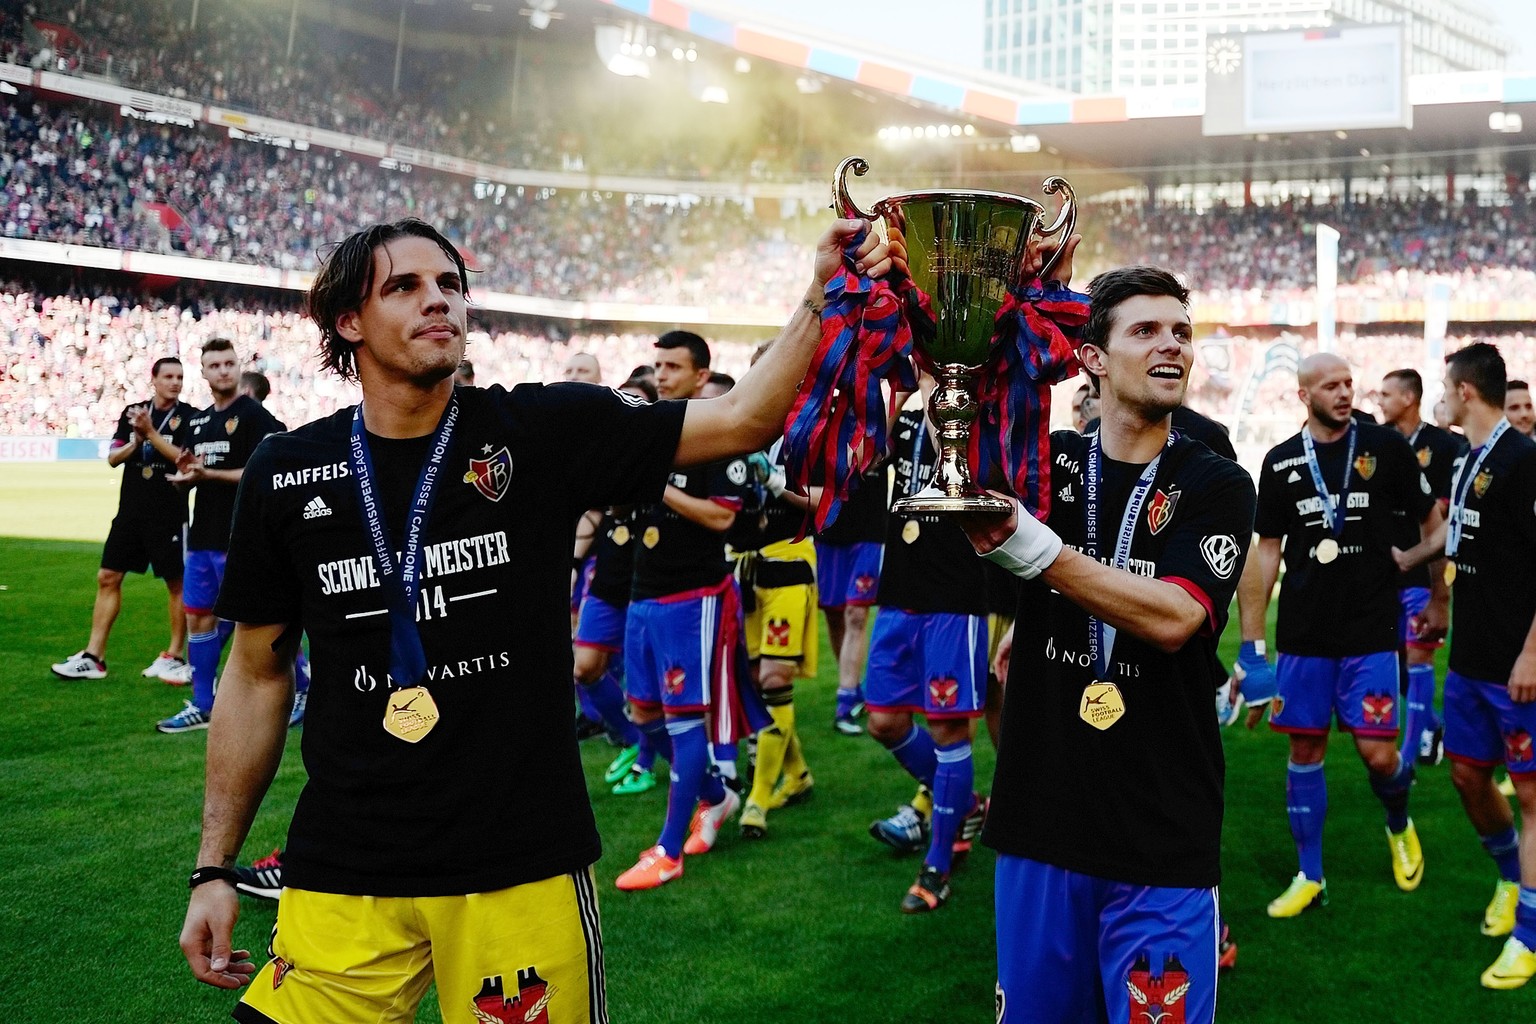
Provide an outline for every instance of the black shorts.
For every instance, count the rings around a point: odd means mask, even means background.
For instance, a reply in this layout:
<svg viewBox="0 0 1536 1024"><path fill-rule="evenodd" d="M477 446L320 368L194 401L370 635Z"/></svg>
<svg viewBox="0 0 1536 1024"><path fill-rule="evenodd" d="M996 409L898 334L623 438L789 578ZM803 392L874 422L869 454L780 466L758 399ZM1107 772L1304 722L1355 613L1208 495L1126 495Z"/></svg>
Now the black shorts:
<svg viewBox="0 0 1536 1024"><path fill-rule="evenodd" d="M156 577L166 580L180 580L183 575L184 524L179 522L125 518L120 515L113 520L102 554L101 568L112 571L142 573L152 566Z"/></svg>

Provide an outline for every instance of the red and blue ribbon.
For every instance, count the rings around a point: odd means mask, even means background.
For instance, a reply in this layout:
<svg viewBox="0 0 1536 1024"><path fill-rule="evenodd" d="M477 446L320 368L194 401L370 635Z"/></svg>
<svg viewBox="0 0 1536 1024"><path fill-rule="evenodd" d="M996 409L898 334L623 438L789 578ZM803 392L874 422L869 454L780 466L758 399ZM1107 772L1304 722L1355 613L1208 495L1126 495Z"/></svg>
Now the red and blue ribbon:
<svg viewBox="0 0 1536 1024"><path fill-rule="evenodd" d="M1032 513L1043 522L1049 514L1051 497L1049 454L1051 386L1076 374L1081 369L1075 352L1089 314L1089 298L1055 281L1037 282L1020 292L1011 294L997 314L995 344L977 379L978 416L971 429L968 459L973 478L984 487L1001 479Z"/></svg>
<svg viewBox="0 0 1536 1024"><path fill-rule="evenodd" d="M865 474L886 453L888 409L882 382L891 381L894 390L915 391L916 379L912 363L912 337L898 292L912 287L904 277L895 285L852 272L848 264L866 235L862 232L844 249L850 260L825 287L826 305L822 312L822 338L788 416L785 434L786 475L793 488L803 495L814 482L823 488L814 512L814 524L818 532L833 523Z"/></svg>

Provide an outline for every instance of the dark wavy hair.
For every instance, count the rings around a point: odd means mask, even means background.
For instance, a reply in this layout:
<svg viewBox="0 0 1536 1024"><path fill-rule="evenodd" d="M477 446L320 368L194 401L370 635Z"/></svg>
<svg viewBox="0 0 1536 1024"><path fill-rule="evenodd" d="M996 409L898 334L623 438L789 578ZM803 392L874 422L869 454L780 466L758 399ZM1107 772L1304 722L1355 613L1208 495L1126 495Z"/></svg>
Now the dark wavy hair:
<svg viewBox="0 0 1536 1024"><path fill-rule="evenodd" d="M1508 385L1506 365L1500 352L1494 345L1486 343L1474 343L1446 356L1447 375L1453 383L1470 383L1487 403L1496 407L1503 407Z"/></svg>
<svg viewBox="0 0 1536 1024"><path fill-rule="evenodd" d="M381 246L402 237L419 237L432 241L451 259L458 271L468 300L468 271L463 258L451 242L433 226L417 218L407 218L391 223L376 224L355 233L335 245L327 255L306 297L306 312L320 330L320 353L322 365L345 379L356 380L355 346L337 332L336 324L341 315L359 310L375 283L373 252Z"/></svg>

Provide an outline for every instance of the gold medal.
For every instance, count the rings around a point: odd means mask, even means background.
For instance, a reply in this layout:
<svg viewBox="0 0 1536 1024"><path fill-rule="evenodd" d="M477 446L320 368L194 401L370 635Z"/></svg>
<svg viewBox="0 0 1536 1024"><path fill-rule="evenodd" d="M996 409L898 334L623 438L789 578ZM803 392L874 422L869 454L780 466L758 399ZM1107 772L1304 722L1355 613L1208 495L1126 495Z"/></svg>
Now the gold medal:
<svg viewBox="0 0 1536 1024"><path fill-rule="evenodd" d="M1125 708L1121 693L1114 683L1102 680L1095 680L1084 689L1079 712L1080 718L1086 723L1101 731L1109 729L1124 716Z"/></svg>
<svg viewBox="0 0 1536 1024"><path fill-rule="evenodd" d="M1452 586L1456 578L1458 570L1457 563L1453 560L1447 560L1444 568L1443 575L1444 581L1447 587Z"/></svg>
<svg viewBox="0 0 1536 1024"><path fill-rule="evenodd" d="M630 539L630 532L627 526L622 524L615 526L611 534L611 538L614 544L618 546L622 546L628 543Z"/></svg>
<svg viewBox="0 0 1536 1024"><path fill-rule="evenodd" d="M397 738L412 743L420 741L435 727L439 717L438 708L426 688L419 686L391 691L387 699L387 707L383 722L384 731Z"/></svg>
<svg viewBox="0 0 1536 1024"><path fill-rule="evenodd" d="M1315 550L1315 559L1322 564L1329 564L1336 560L1340 552L1339 544L1332 538L1326 538L1318 543Z"/></svg>
<svg viewBox="0 0 1536 1024"><path fill-rule="evenodd" d="M915 520L908 520L903 526L901 534L902 540L909 545L915 542L919 537L921 532L919 523Z"/></svg>
<svg viewBox="0 0 1536 1024"><path fill-rule="evenodd" d="M654 526L648 526L644 532L642 538L642 543L649 549L653 549L659 541L659 529Z"/></svg>
<svg viewBox="0 0 1536 1024"><path fill-rule="evenodd" d="M152 479L154 471L152 466L147 465L142 468L141 473L143 479L147 480Z"/></svg>

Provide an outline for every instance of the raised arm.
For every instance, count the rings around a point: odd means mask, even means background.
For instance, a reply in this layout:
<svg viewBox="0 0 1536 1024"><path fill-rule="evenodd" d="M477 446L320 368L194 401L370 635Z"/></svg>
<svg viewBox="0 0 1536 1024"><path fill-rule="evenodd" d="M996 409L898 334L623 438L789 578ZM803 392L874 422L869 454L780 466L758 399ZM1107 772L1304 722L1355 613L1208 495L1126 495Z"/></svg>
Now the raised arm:
<svg viewBox="0 0 1536 1024"><path fill-rule="evenodd" d="M892 269L892 256L905 257L898 240L888 247L867 221L839 219L818 242L812 282L790 320L767 351L729 392L719 398L689 402L674 462L678 466L696 465L764 448L782 433L788 412L820 339L825 287L842 265L845 247L862 229L869 232L855 254L856 270L871 277L882 277Z"/></svg>
<svg viewBox="0 0 1536 1024"><path fill-rule="evenodd" d="M196 867L233 867L257 809L281 761L292 700L296 636L274 650L287 628L282 625L240 625L236 627L231 652L221 679L216 711L209 727L202 837ZM228 990L245 984L255 969L246 950L231 950L233 928L239 913L235 888L225 881L211 881L193 888L179 944L197 980Z"/></svg>

